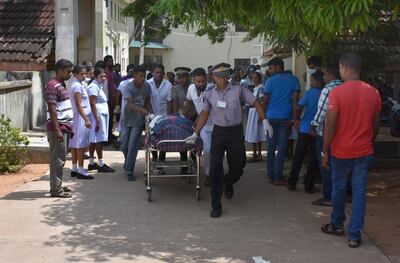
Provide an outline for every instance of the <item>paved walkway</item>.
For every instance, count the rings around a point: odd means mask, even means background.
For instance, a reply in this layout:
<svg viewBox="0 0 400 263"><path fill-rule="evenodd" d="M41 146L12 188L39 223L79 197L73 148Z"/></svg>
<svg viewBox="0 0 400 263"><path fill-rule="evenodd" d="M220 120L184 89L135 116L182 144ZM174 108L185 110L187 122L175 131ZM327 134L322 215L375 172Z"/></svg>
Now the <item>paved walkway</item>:
<svg viewBox="0 0 400 263"><path fill-rule="evenodd" d="M267 184L264 174L265 163L250 164L246 167L245 175L235 189L235 197L231 200L223 200L224 215L219 219L209 218L210 206L209 188L203 189L202 201L198 202L194 197L194 186L180 178L168 178L155 182L153 190L153 203L148 203L143 181L128 182L122 174L123 155L119 152L106 152L105 159L118 169L116 174L98 174L93 181L76 180L66 176L65 184L74 189L72 199L53 199L48 197L48 176L25 185L0 200L0 262L202 262L253 262L252 256L261 256L272 263L282 263L286 262L305 263L390 262L379 250L364 237L364 244L358 249L347 248L346 238L321 234L319 228L322 223L328 222L330 209L315 207L309 204L317 195L307 195L300 191L292 193L283 188ZM137 167L138 174L142 174L144 168L143 159L139 159Z"/></svg>

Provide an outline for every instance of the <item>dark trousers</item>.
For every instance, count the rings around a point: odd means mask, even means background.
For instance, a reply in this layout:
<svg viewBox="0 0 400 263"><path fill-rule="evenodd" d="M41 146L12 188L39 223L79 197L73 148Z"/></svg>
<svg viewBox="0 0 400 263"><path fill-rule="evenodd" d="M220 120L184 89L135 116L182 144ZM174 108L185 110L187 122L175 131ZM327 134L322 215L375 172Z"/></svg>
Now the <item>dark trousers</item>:
<svg viewBox="0 0 400 263"><path fill-rule="evenodd" d="M111 143L113 141L114 137L112 132L113 128L114 120L114 114L115 104L113 98L111 101L111 98L108 102L109 114L109 123L108 138L108 142Z"/></svg>
<svg viewBox="0 0 400 263"><path fill-rule="evenodd" d="M160 151L160 152L159 156L157 151L152 151L153 162L154 161L165 161L166 157L166 152Z"/></svg>
<svg viewBox="0 0 400 263"><path fill-rule="evenodd" d="M302 163L307 153L308 153L308 163L307 172L305 176L304 187L305 185L305 191L311 191L314 187L314 182L316 173L318 169L318 162L316 154L316 138L315 138L309 134L303 133L299 133L299 137L297 143L293 159L292 164L290 175L288 180L288 184L295 186L298 180L300 171L302 166Z"/></svg>
<svg viewBox="0 0 400 263"><path fill-rule="evenodd" d="M211 194L212 196L212 205L213 209L219 209L222 207L221 200L224 184L233 184L238 181L243 173L243 169L246 163L243 129L242 125L227 127L222 127L214 125L211 142L211 157L210 174L212 182ZM228 174L224 175L223 163L225 152L227 152L227 160L229 168Z"/></svg>

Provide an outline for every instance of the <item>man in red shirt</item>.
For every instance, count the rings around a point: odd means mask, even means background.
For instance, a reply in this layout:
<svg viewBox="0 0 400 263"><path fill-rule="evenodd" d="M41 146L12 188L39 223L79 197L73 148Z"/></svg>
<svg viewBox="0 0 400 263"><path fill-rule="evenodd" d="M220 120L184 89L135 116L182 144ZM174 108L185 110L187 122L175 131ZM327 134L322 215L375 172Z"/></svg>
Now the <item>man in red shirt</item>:
<svg viewBox="0 0 400 263"><path fill-rule="evenodd" d="M322 156L322 161L324 168L328 169L329 157L331 159L332 179L333 183L332 194L332 206L331 223L323 225L320 229L325 233L339 235L344 235L346 184L350 174L353 192L352 212L348 230L349 246L355 248L361 244L361 231L364 225L366 201L366 190L368 171L372 166L374 161L374 152L373 143L379 131L381 104L381 99L377 89L360 80L360 75L362 64L362 58L354 53L346 53L340 57L340 75L345 83L332 90L329 96L329 105L324 134L324 140Z"/></svg>
<svg viewBox="0 0 400 263"><path fill-rule="evenodd" d="M115 99L117 91L117 88L115 84L113 68L114 68L114 64L113 57L110 55L106 55L104 58L105 67L105 71L107 80L108 96L109 118L109 125L108 142L111 143L116 140L116 139L112 133L114 121L113 123L114 116L115 104Z"/></svg>

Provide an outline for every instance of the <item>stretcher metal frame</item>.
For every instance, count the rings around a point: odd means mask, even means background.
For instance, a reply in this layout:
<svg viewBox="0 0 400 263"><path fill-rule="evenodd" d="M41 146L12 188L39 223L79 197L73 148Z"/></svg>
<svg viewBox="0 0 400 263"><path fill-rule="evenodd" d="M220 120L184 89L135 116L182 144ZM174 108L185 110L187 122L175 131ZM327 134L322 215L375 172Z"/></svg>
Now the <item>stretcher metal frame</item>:
<svg viewBox="0 0 400 263"><path fill-rule="evenodd" d="M148 202L152 202L152 187L151 185L152 179L159 178L180 178L184 177L189 178L190 183L192 178L196 178L196 188L195 197L198 202L200 199L200 194L201 190L200 183L200 158L199 154L195 150L195 144L189 151L188 161L168 161L166 160L162 162L152 160L151 152L156 151L159 156L160 149L159 151L160 146L167 144L180 143L185 143L185 140L160 140L155 147L149 143L149 145L145 145L145 182L148 199ZM188 171L187 174L163 174L158 171L169 167L187 167ZM146 139L150 141L150 130L149 125L150 121L147 116L145 119L145 129ZM192 154L196 156L196 161L192 160L191 155Z"/></svg>

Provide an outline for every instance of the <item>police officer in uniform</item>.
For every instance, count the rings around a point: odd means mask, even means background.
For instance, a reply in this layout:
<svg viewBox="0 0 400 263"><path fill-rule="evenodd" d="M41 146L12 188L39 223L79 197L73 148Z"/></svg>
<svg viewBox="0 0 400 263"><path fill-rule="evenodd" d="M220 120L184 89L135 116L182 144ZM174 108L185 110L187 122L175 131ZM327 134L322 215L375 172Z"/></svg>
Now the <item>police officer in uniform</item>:
<svg viewBox="0 0 400 263"><path fill-rule="evenodd" d="M211 161L210 174L212 182L212 187L211 191L212 197L212 210L210 216L213 218L221 217L222 211L221 199L223 190L226 198L231 199L233 196L233 184L239 180L245 166L246 159L242 120L242 104L247 103L255 107L264 125L266 131L270 132L271 128L265 117L262 107L256 100L253 94L248 89L228 81L233 72L229 64L222 63L215 66L211 69L215 80L215 85L207 89L204 95L204 106L200 116L194 133L186 139L186 143L194 143L203 127L204 127L210 114L214 121L211 144ZM223 161L226 150L227 154L227 159L229 167L228 173L224 175L223 166Z"/></svg>

